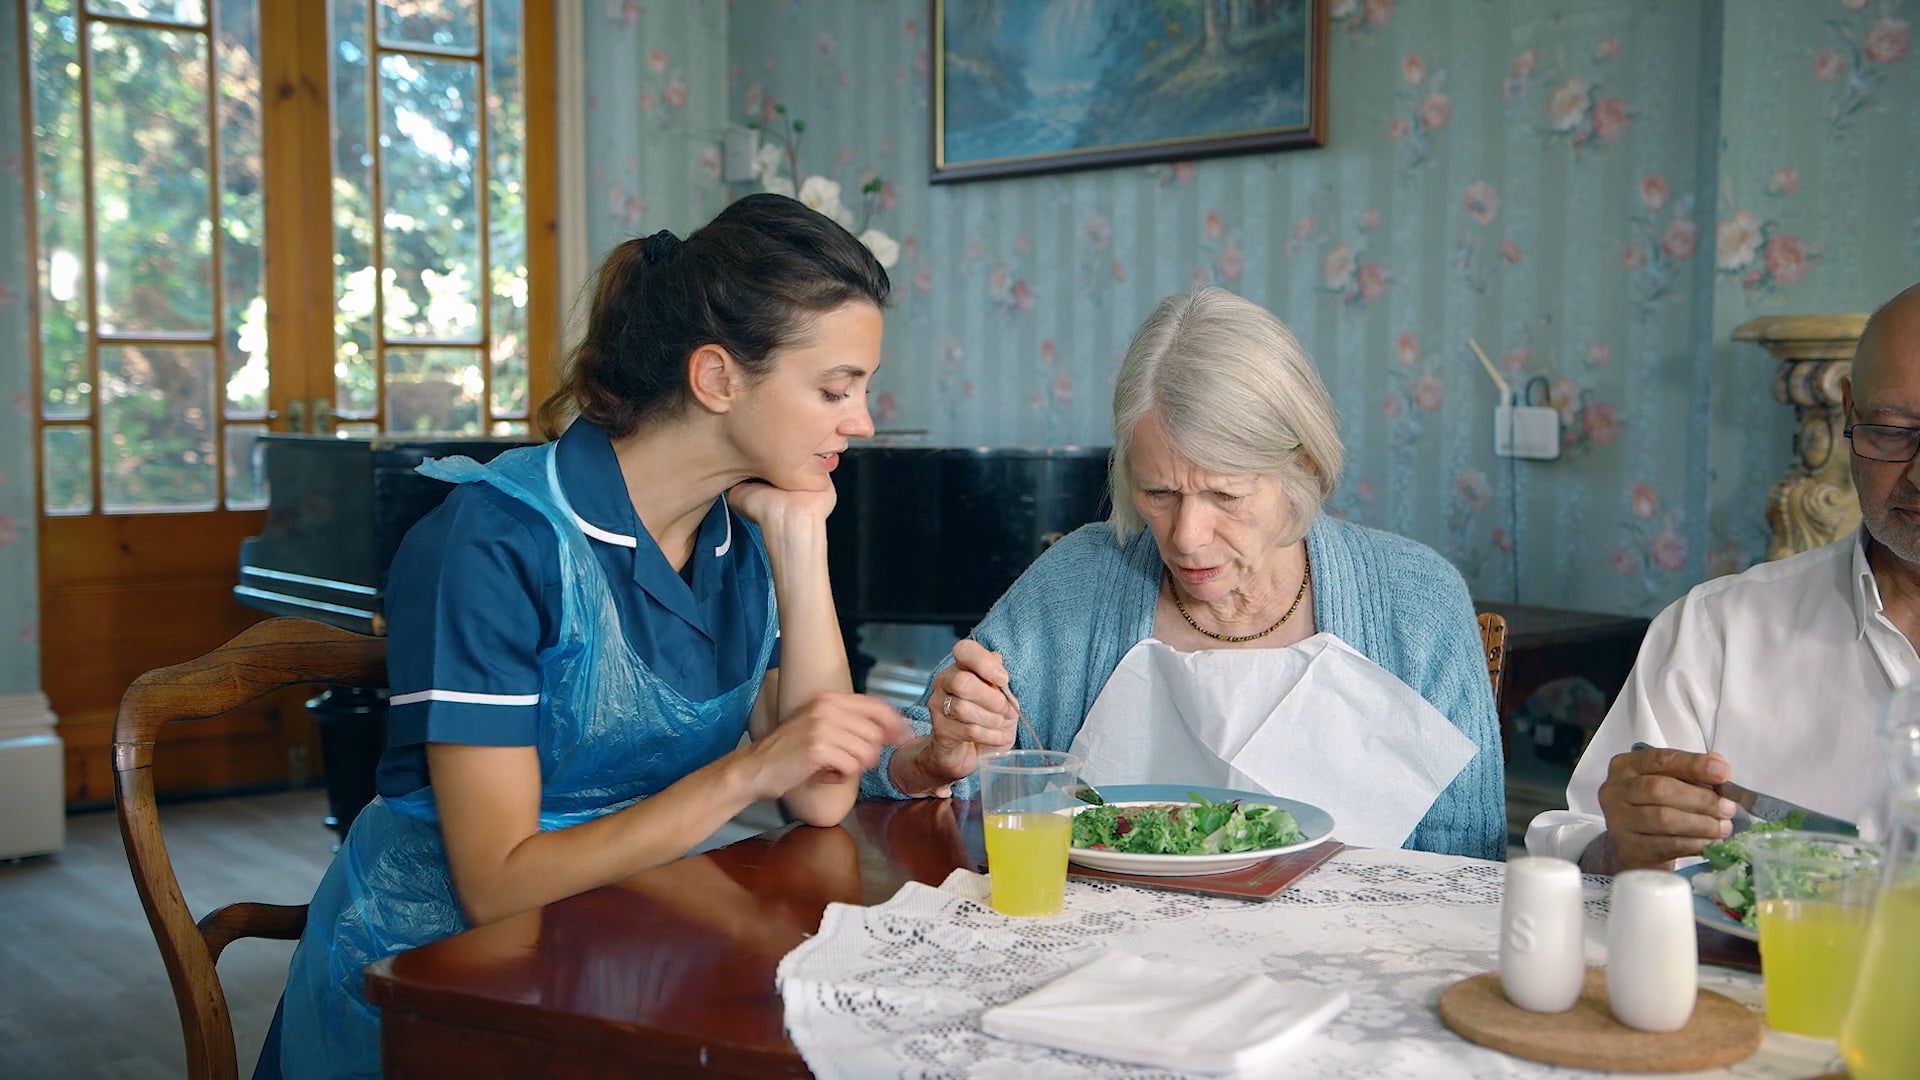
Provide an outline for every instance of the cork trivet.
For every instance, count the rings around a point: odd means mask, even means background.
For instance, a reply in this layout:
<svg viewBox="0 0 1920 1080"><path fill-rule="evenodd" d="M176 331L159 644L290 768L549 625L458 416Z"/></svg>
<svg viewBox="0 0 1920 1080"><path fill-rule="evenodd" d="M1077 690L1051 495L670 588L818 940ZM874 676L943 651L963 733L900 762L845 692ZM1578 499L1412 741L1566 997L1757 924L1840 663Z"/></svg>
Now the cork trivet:
<svg viewBox="0 0 1920 1080"><path fill-rule="evenodd" d="M1745 1059L1760 1047L1763 1031L1759 1016L1718 992L1701 989L1688 1025L1673 1033L1647 1033L1628 1027L1616 1020L1607 1006L1604 968L1589 968L1581 998L1569 1011L1557 1015L1525 1011L1507 1000L1496 972L1478 975L1454 984L1441 993L1438 1011L1445 1025L1466 1039L1515 1056L1552 1065L1616 1072L1679 1073L1722 1067Z"/></svg>

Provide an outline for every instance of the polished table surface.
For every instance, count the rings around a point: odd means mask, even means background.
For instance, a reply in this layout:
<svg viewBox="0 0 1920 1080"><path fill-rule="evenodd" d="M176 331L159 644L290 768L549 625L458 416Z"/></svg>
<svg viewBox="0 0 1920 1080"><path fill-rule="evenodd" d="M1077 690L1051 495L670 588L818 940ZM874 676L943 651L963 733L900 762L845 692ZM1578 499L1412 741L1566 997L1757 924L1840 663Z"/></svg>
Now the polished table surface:
<svg viewBox="0 0 1920 1080"><path fill-rule="evenodd" d="M936 886L956 867L975 865L958 820L969 804L921 800L862 802L841 828L790 827L637 875L630 880L377 962L368 969L369 995L383 1013L383 1055L388 1076L667 1076L683 1073L729 1076L807 1076L809 1071L783 1030L783 1005L773 986L781 958L817 930L828 902L874 905L891 898L908 879ZM1646 619L1482 603L1509 620L1509 664L1524 666L1519 687L1509 666L1509 695L1542 678L1586 673L1610 695L1617 692L1646 628Z"/></svg>
<svg viewBox="0 0 1920 1080"><path fill-rule="evenodd" d="M383 1058L387 1076L668 1076L684 1073L729 1076L807 1076L809 1071L783 1032L783 1005L773 986L779 960L818 928L827 903L879 904L910 879L937 886L953 868L972 864L957 821L967 804L944 800L862 801L844 825L830 830L793 826L645 872L627 881L376 962L368 971L369 996L383 1014Z"/></svg>
<svg viewBox="0 0 1920 1080"><path fill-rule="evenodd" d="M972 802L861 802L843 827L790 827L649 871L624 882L377 962L369 970L370 996L383 1013L383 1063L388 1077L807 1076L809 1069L782 1029L787 1013L773 981L780 961L818 929L829 902L879 905L910 880L937 886L954 867L975 865L978 848L962 839L978 810ZM1500 889L1487 864L1451 856L1361 851L1328 864L1286 908L1286 924L1313 922L1316 964L1338 966L1359 1003L1343 1020L1339 1046L1366 1044L1385 1054L1417 1052L1425 1062L1494 1062L1439 1030L1420 1002L1452 978L1493 963ZM838 939L823 953L870 975L887 966L881 958L952 943L939 933L923 939L902 922L878 954L864 955ZM1757 966L1753 945L1701 934L1701 960L1753 971ZM1702 978L1743 1001L1758 1002L1758 978L1731 972ZM1241 942L1232 919L1258 915L1266 905L1235 906L1218 916L1223 937ZM1740 1076L1800 1077L1823 1071L1775 1061ZM1335 941L1340 926L1365 926L1365 947ZM1100 927L1134 925L1147 917L1136 911L1131 917L1092 920ZM1588 937L1603 940L1604 917L1589 909ZM871 1004L863 997L829 1004L858 1013ZM1503 1074L1540 1069L1502 1058ZM816 1023L809 1046L822 1053L823 1029ZM1167 934L1195 933L1190 925L1168 922ZM1604 895L1589 878L1589 904Z"/></svg>

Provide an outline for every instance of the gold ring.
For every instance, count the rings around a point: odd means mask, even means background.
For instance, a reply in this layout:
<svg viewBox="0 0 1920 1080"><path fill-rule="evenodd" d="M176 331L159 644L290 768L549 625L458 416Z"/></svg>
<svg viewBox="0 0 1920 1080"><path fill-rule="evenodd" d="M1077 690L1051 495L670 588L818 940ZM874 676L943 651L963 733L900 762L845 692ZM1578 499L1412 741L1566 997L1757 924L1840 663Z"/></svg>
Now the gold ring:
<svg viewBox="0 0 1920 1080"><path fill-rule="evenodd" d="M942 710L944 716L951 719L953 714L954 697L950 693L945 700Z"/></svg>

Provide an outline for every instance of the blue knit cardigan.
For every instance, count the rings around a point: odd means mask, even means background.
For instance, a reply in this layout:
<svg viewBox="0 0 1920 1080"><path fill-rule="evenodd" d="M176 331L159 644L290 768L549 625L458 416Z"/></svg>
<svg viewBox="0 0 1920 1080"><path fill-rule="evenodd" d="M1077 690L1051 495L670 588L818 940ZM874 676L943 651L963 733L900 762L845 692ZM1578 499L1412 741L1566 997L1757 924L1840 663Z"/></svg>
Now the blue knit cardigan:
<svg viewBox="0 0 1920 1080"><path fill-rule="evenodd" d="M1433 550L1403 537L1321 516L1307 533L1317 630L1334 634L1416 690L1477 745L1477 753L1442 793L1406 840L1407 848L1503 860L1506 846L1503 757L1498 723L1472 603L1459 573ZM1014 689L1046 748L1067 749L1110 675L1131 646L1150 636L1163 566L1150 533L1143 530L1121 545L1108 524L1085 525L1051 547L1008 589L971 636L1002 656ZM863 778L863 794L902 798L888 776L891 750ZM926 692L906 713L917 734L931 730Z"/></svg>

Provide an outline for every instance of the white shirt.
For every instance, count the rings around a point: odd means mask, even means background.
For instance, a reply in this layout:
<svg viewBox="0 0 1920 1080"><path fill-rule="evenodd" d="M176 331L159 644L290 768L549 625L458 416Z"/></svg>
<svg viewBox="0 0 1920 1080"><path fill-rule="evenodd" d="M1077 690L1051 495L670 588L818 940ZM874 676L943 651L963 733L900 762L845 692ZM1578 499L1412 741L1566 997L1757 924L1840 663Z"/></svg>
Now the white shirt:
<svg viewBox="0 0 1920 1080"><path fill-rule="evenodd" d="M1863 835L1877 835L1886 796L1884 757L1874 735L1880 707L1890 692L1920 675L1920 655L1885 615L1859 533L1826 546L1698 585L1653 620L1626 684L1577 765L1567 792L1568 809L1543 812L1530 823L1525 842L1530 854L1576 859L1605 829L1597 794L1612 759L1637 741L1696 752L1717 751L1727 759L1739 784L1862 825Z"/></svg>

